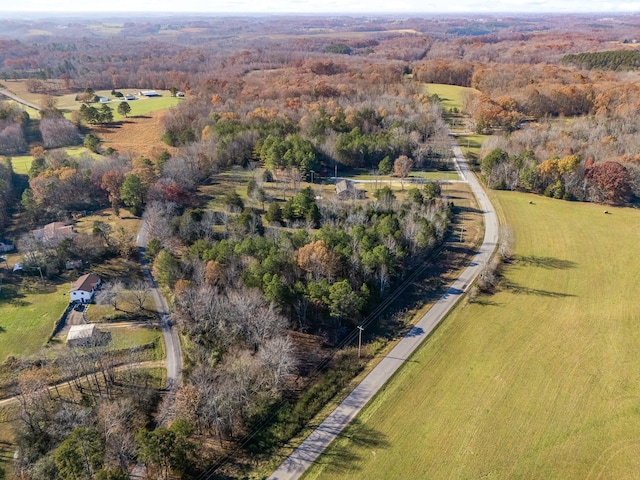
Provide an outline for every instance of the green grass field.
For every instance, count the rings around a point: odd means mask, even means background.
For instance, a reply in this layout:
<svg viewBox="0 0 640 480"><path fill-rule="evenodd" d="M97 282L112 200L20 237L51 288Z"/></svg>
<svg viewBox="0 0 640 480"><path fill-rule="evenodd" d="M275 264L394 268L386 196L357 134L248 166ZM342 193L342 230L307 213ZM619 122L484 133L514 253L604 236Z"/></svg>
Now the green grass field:
<svg viewBox="0 0 640 480"><path fill-rule="evenodd" d="M515 233L517 261L505 269L502 290L473 304L462 302L342 436L304 479L456 479L489 478L571 479L636 478L640 468L640 347L640 311L635 294L640 288L640 261L635 247L640 239L640 212L633 209L613 208L596 205L559 201L526 194L501 192L495 194L506 220Z"/></svg>
<svg viewBox="0 0 640 480"><path fill-rule="evenodd" d="M466 158L474 161L479 158L481 146L486 136L477 134L469 133L470 127L468 120L462 114L449 114L447 118L451 126L452 131L458 135L458 142ZM425 89L429 95L437 94L445 111L455 108L462 112L463 104L463 97L466 95L480 93L476 90L471 88L442 84L425 84Z"/></svg>
<svg viewBox="0 0 640 480"><path fill-rule="evenodd" d="M0 362L5 360L9 356L26 358L36 353L47 343L55 323L63 312L69 301L68 292L70 284L66 283L55 286L42 287L39 283L33 283L31 288L27 290L22 286L19 291L20 296L10 301L4 299L0 301ZM8 288L6 285L1 288Z"/></svg>
<svg viewBox="0 0 640 480"><path fill-rule="evenodd" d="M102 330L108 330L111 334L111 341L108 347L115 350L123 350L148 344L155 343L156 347L153 352L149 351L149 360L158 360L164 358L163 349L164 345L161 336L161 331L158 329L150 328L134 327L112 328L101 326Z"/></svg>
<svg viewBox="0 0 640 480"><path fill-rule="evenodd" d="M131 107L131 111L128 116L130 117L146 115L158 111L170 108L178 104L182 100L179 98L167 96L154 98L142 99L127 102ZM114 121L122 120L124 117L117 113L118 103L114 101L108 105L113 109L114 115Z"/></svg>
<svg viewBox="0 0 640 480"><path fill-rule="evenodd" d="M147 115L154 112L170 108L178 104L182 98L172 97L169 91L161 90L157 92L163 96L158 97L140 98L126 102L131 106L131 111L128 116L131 117ZM76 94L69 94L58 97L58 107L64 111L67 118L71 116L71 111L80 109L81 103L75 100ZM120 102L112 95L110 90L95 91L97 95L106 97L113 100L107 104L113 109L114 121L119 121L125 118L116 111ZM121 92L125 95L129 93L137 94L137 91L130 89L122 89ZM91 104L97 108L100 108L102 104Z"/></svg>
<svg viewBox="0 0 640 480"><path fill-rule="evenodd" d="M24 155L20 156L10 156L14 173L27 175L31 166L32 161L33 163L33 156L29 155Z"/></svg>
<svg viewBox="0 0 640 480"><path fill-rule="evenodd" d="M12 165L15 173L27 175L33 161L33 156L29 155L22 155L18 156L11 156ZM96 159L103 158L102 156L96 153L92 152L86 148L81 146L77 146L73 147L68 147L56 150L63 150L71 157L78 157L82 155L88 155Z"/></svg>
<svg viewBox="0 0 640 480"><path fill-rule="evenodd" d="M461 109L463 102L463 96L466 94L475 94L479 93L476 89L444 84L425 84L426 91L430 95L437 95L440 99L442 105L444 109L456 108Z"/></svg>

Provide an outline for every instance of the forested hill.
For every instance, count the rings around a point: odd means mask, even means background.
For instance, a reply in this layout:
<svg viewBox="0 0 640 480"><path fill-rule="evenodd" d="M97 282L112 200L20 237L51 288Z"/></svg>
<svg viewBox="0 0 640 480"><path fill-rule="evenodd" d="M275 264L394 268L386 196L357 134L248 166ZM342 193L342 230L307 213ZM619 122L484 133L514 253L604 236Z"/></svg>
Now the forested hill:
<svg viewBox="0 0 640 480"><path fill-rule="evenodd" d="M576 54L571 54L565 55L562 59L562 63L566 65L571 64L575 65L581 68L587 69L619 70L632 70L640 67L640 52L636 50L614 50L616 51L587 52Z"/></svg>

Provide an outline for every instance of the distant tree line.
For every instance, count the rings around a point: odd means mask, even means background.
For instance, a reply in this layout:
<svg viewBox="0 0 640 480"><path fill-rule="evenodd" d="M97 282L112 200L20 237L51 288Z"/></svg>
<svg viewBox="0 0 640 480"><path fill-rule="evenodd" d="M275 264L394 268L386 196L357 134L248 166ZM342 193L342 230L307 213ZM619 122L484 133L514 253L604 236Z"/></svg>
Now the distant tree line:
<svg viewBox="0 0 640 480"><path fill-rule="evenodd" d="M591 69L612 70L616 71L621 70L634 70L640 68L640 52L636 50L627 50L621 50L594 52L587 52L576 54L568 54L562 57L561 64L570 65L574 65L582 69L591 70Z"/></svg>

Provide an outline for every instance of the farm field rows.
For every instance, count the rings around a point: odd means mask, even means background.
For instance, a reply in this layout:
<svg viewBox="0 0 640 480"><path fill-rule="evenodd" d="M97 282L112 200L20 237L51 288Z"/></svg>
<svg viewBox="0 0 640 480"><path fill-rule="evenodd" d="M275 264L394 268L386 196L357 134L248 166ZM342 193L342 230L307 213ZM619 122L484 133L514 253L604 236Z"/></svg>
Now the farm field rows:
<svg viewBox="0 0 640 480"><path fill-rule="evenodd" d="M506 268L500 292L472 303L461 303L422 348L310 470L305 479L391 478L634 478L640 466L637 450L640 439L639 379L640 329L635 292L640 286L637 274L640 262L632 246L638 244L640 213L633 209L607 207L610 214L603 214L603 206L559 201L521 193L499 192L494 195L515 235L517 260Z"/></svg>

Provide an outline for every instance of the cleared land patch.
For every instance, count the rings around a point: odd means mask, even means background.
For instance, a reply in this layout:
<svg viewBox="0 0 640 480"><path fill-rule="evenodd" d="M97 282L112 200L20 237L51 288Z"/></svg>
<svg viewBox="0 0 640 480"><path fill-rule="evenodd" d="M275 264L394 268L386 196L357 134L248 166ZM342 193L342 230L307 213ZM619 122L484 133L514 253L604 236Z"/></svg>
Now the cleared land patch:
<svg viewBox="0 0 640 480"><path fill-rule="evenodd" d="M559 478L633 478L640 467L640 457L628 454L640 445L640 411L637 400L640 395L640 326L637 319L640 313L634 293L640 288L639 262L633 246L638 244L640 212L630 209L604 208L598 205L563 202L525 194L500 192L495 195L516 237L517 262L504 271L503 290L474 304L461 303L430 339L334 445L305 478Z"/></svg>
<svg viewBox="0 0 640 480"><path fill-rule="evenodd" d="M69 301L68 292L70 285L66 283L55 285L42 285L35 282L26 282L16 287L7 284L2 285L3 293L0 303L0 361L4 361L9 356L26 358L40 351L47 341L52 332L55 323L64 311Z"/></svg>
<svg viewBox="0 0 640 480"><path fill-rule="evenodd" d="M105 148L111 147L121 153L132 152L138 155L147 156L153 156L153 152L158 149L165 149L171 152L176 150L168 146L161 141L161 137L164 132L160 120L162 112L156 112L136 117L130 117L122 121L121 123L108 126L96 126L91 129L102 141L102 147Z"/></svg>
<svg viewBox="0 0 640 480"><path fill-rule="evenodd" d="M479 94L478 90L471 88L457 86L444 84L425 84L428 95L437 95L440 99L441 103L444 109L456 108L460 109L463 104L463 99L464 95L472 95Z"/></svg>

